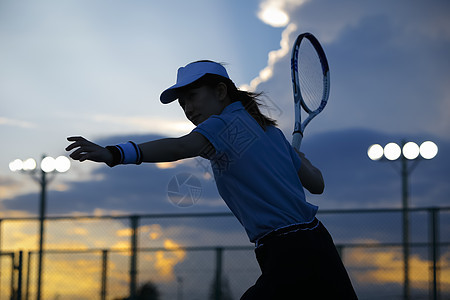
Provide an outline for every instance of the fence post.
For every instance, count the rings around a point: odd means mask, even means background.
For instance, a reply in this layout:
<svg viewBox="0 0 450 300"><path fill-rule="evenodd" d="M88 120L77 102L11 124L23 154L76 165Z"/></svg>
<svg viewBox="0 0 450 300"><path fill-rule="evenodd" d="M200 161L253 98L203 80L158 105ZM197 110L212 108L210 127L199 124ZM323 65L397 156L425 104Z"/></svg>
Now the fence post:
<svg viewBox="0 0 450 300"><path fill-rule="evenodd" d="M437 300L439 297L439 282L438 275L439 268L438 263L439 251L438 246L439 248L439 235L438 214L439 212L437 208L429 208L430 224L430 236L431 242L430 240L431 245L430 254L432 262L432 276L433 280L431 285L432 289L431 293L432 295L432 299Z"/></svg>
<svg viewBox="0 0 450 300"><path fill-rule="evenodd" d="M17 285L16 300L21 300L22 298L22 288L23 262L23 251L21 250L20 249L19 254L18 261L14 268L17 270L18 274Z"/></svg>
<svg viewBox="0 0 450 300"><path fill-rule="evenodd" d="M222 269L223 253L223 249L222 247L218 247L217 249L216 247L216 264L215 283L215 300L221 300L222 296Z"/></svg>
<svg viewBox="0 0 450 300"><path fill-rule="evenodd" d="M130 299L134 300L136 296L137 286L137 242L138 226L139 216L135 215L134 215L130 217L131 227L131 246L130 269Z"/></svg>
<svg viewBox="0 0 450 300"><path fill-rule="evenodd" d="M16 286L15 279L15 267L16 253L12 252L10 253L11 261L11 271L10 290L11 298L14 299L15 297L15 284Z"/></svg>
<svg viewBox="0 0 450 300"><path fill-rule="evenodd" d="M32 251L28 251L27 260L27 271L26 280L25 295L25 299L28 300L29 300L29 295L30 277L31 261L31 257Z"/></svg>
<svg viewBox="0 0 450 300"><path fill-rule="evenodd" d="M100 299L102 300L106 300L107 290L107 274L108 254L108 250L102 250L102 265L101 284L101 290Z"/></svg>

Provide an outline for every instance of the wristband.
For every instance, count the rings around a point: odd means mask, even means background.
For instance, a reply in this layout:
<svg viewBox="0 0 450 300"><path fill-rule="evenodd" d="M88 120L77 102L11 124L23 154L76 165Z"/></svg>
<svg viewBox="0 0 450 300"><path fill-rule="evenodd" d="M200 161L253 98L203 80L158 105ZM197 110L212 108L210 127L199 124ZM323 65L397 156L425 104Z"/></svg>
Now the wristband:
<svg viewBox="0 0 450 300"><path fill-rule="evenodd" d="M143 159L141 150L134 142L130 141L126 143L113 146L109 146L105 147L110 151L113 156L113 162L108 166L112 167L120 164L141 164Z"/></svg>

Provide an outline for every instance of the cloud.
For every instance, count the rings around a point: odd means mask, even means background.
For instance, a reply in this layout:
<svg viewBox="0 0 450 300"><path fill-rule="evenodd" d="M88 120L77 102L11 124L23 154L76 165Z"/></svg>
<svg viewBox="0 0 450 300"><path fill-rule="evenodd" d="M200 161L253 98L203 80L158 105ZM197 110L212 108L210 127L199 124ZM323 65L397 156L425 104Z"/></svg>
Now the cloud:
<svg viewBox="0 0 450 300"><path fill-rule="evenodd" d="M23 184L16 180L14 180L9 176L0 176L0 200L10 198L20 193L23 187ZM1 206L1 201L0 204Z"/></svg>
<svg viewBox="0 0 450 300"><path fill-rule="evenodd" d="M48 214L56 214L93 213L97 214L122 213L162 213L178 211L228 211L224 203L219 197L208 161L197 158L177 162L169 167L152 164L145 164L138 166L119 166L112 168L91 163L74 163L73 170L86 168L89 172L75 173L70 177L58 177L65 188L59 191L52 188L48 193ZM384 163L371 161L367 156L367 148L376 142L384 146L389 142L400 142L405 136L398 134L392 134L362 129L348 129L306 135L304 139L303 150L322 171L326 180L325 195L318 197L321 208L348 207L398 207L399 203L397 196L400 191L400 175ZM433 160L421 162L411 176L412 191L411 196L411 205L415 206L444 204L446 200L445 196L450 190L445 179L450 178L447 156L442 154L450 149L448 141L435 136L423 135L410 135L409 140L419 143L431 139L439 146L439 153ZM168 193L168 184L177 174L188 173L198 178L201 183L202 192L199 201L191 207L182 209L171 203ZM11 194L2 201L4 211L22 211L28 214L36 214L39 196L36 191L14 196L11 185ZM133 140L138 143L160 138L158 135L136 135L132 136L114 136L95 141L102 145L116 144L128 140ZM49 184L50 189L57 182ZM421 174L430 174L430 176L421 176ZM315 202L316 196L310 196ZM10 189L9 185L3 189Z"/></svg>
<svg viewBox="0 0 450 300"><path fill-rule="evenodd" d="M81 299L74 295L90 294L99 287L98 277L101 273L101 249L109 249L108 271L110 275L109 280L115 281L117 276L126 272L129 266L130 234L129 224L118 219L70 219L68 220L55 220L46 222L45 241L45 248L47 252L45 256L45 291L52 295L59 294L76 299ZM155 270L155 280L159 283L174 280L174 267L185 259L186 254L179 243L169 237L171 229L162 228L157 224L139 226L139 236L140 243L144 243L150 239L153 248L160 246L159 251L142 252L146 267ZM31 258L34 263L37 256L36 247L38 243L38 238L35 221L5 221L2 228L7 231L2 237L2 251L14 251L18 249L25 251L33 251ZM177 239L182 235L183 231L173 232L173 237ZM83 284L72 285L83 277ZM126 256L126 260L117 257ZM125 275L122 279L128 279Z"/></svg>
<svg viewBox="0 0 450 300"><path fill-rule="evenodd" d="M427 3L418 1L382 2L368 2L315 0L317 1L273 1L289 15L289 22L285 29L281 38L283 45L276 53L276 59L269 57L267 65L249 85L243 87L276 95L276 102L284 113L279 123L283 130L289 134L292 129L293 120L292 103L292 91L290 73L290 48L297 33L308 31L316 35L323 45L329 61L331 73L331 90L329 102L323 113L308 126L306 135L334 129L363 128L383 131L389 133L393 131L407 135L417 132L446 137L450 128L448 108L448 87L449 75L446 71L450 66L447 56L450 46L448 31L450 20L446 14L449 4L443 0Z"/></svg>
<svg viewBox="0 0 450 300"><path fill-rule="evenodd" d="M289 37L291 33L295 31L297 28L295 25L291 24L284 30L282 34L282 38L280 42L280 49L269 52L268 57L267 65L264 69L260 71L258 76L251 81L249 85L243 85L239 88L246 90L255 91L260 84L267 81L273 77L275 64L289 53L290 49Z"/></svg>
<svg viewBox="0 0 450 300"><path fill-rule="evenodd" d="M31 122L15 119L3 117L0 117L0 126L7 126L23 128L28 129L32 128L36 128L36 124L35 124Z"/></svg>
<svg viewBox="0 0 450 300"><path fill-rule="evenodd" d="M97 123L101 123L103 127L104 126L110 126L110 125L122 128L129 128L128 131L136 132L136 128L141 132L151 132L155 134L169 134L180 135L185 134L191 131L195 126L190 122L186 120L180 121L174 120L168 121L167 119L132 116L109 115L103 114L97 114L92 117L92 120Z"/></svg>
<svg viewBox="0 0 450 300"><path fill-rule="evenodd" d="M175 242L171 240L164 240L164 248L172 251L156 251L154 259L150 258L150 261L155 261L154 264L156 270L157 270L159 277L161 281L171 281L175 279L173 271L175 265L184 260L186 256L186 252ZM150 257L147 255L147 259Z"/></svg>
<svg viewBox="0 0 450 300"><path fill-rule="evenodd" d="M284 5L283 1L266 0L260 3L260 9L257 15L259 19L265 23L274 27L283 27L287 25L289 21L289 15L285 12Z"/></svg>
<svg viewBox="0 0 450 300"><path fill-rule="evenodd" d="M299 8L311 0L265 0L261 1L257 15L259 19L265 23L274 27L282 27L287 26L290 20L291 11Z"/></svg>
<svg viewBox="0 0 450 300"><path fill-rule="evenodd" d="M378 249L369 249L359 248L346 251L346 259L349 263L345 266L349 269L356 268L357 270L353 272L353 277L357 285L369 285L375 283L379 285L395 283L399 286L403 284L403 254L401 249L396 250L392 250L384 248ZM418 254L412 254L409 260L409 265L410 269L409 273L411 285L416 289L427 291L430 285L429 270L432 262L417 255ZM440 267L440 283L442 288L442 292L446 293L450 292L450 272L448 269L448 257L450 253L446 252L437 263Z"/></svg>

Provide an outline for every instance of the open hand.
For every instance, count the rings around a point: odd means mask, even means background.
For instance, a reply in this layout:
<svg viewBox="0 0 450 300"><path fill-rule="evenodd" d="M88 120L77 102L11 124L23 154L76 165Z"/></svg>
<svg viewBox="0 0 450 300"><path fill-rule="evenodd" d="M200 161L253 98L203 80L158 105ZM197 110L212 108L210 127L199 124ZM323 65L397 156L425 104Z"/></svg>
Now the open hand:
<svg viewBox="0 0 450 300"><path fill-rule="evenodd" d="M69 151L77 149L71 153L70 156L73 159L82 162L86 160L90 160L96 162L102 162L107 164L112 163L113 157L109 150L92 142L91 142L84 138L80 136L76 136L72 137L68 137L67 140L72 143L64 150Z"/></svg>

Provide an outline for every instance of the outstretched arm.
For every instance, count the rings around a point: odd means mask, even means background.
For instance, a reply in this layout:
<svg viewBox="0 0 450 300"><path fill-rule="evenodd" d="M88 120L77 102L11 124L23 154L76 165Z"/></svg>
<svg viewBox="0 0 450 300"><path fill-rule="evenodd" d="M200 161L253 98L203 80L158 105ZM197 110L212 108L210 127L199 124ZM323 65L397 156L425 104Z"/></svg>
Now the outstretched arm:
<svg viewBox="0 0 450 300"><path fill-rule="evenodd" d="M323 193L325 185L324 184L324 180L322 174L320 170L314 166L312 164L305 156L305 154L301 152L296 150L302 162L301 166L298 172L298 175L302 183L303 187L313 194L319 194Z"/></svg>
<svg viewBox="0 0 450 300"><path fill-rule="evenodd" d="M143 155L143 162L168 162L198 156L207 150L211 145L209 141L202 135L196 132L192 132L184 136L177 138L169 138L152 141L140 144L139 145Z"/></svg>
<svg viewBox="0 0 450 300"><path fill-rule="evenodd" d="M195 132L192 132L184 136L177 138L167 138L143 143L138 145L141 150L143 158L142 162L168 162L186 158L194 157L199 155L210 147L210 143L205 137L200 134ZM102 162L111 166L113 162L113 156L109 150L86 139L78 136L79 137L69 137L68 141L73 142L66 149L67 152L75 149L70 155L70 157L81 162L88 160L96 162Z"/></svg>

